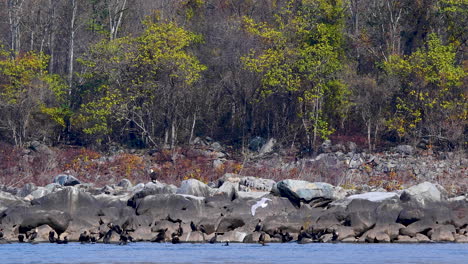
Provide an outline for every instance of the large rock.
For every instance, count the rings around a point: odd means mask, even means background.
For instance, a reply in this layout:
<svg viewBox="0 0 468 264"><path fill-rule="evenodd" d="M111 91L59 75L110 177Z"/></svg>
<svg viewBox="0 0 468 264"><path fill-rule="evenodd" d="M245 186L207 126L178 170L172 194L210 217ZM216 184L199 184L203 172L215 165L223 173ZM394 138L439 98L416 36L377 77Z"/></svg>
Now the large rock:
<svg viewBox="0 0 468 264"><path fill-rule="evenodd" d="M78 179L71 175L63 174L59 174L61 175L58 175L54 178L53 183L57 183L63 186L72 186L77 185L81 183Z"/></svg>
<svg viewBox="0 0 468 264"><path fill-rule="evenodd" d="M455 241L455 239L454 235L456 232L455 227L452 225L439 225L434 228L431 237L432 240L438 242L451 242Z"/></svg>
<svg viewBox="0 0 468 264"><path fill-rule="evenodd" d="M427 204L433 203L440 202L444 199L444 195L441 193L440 189L444 189L441 187L436 185L429 182L423 182L423 183L413 186L403 191L400 197L401 201L406 202L413 202L417 203L424 208Z"/></svg>
<svg viewBox="0 0 468 264"><path fill-rule="evenodd" d="M281 181L276 184L276 188L281 196L285 197L291 200L294 204L298 205L302 202L308 203L315 199L322 198L330 200L334 198L334 189L332 185L327 183L319 182L313 183L305 181L299 180L291 180L290 179Z"/></svg>
<svg viewBox="0 0 468 264"><path fill-rule="evenodd" d="M24 200L23 200L18 197L7 192L0 191L0 213L5 210L15 205L25 204Z"/></svg>
<svg viewBox="0 0 468 264"><path fill-rule="evenodd" d="M277 141L273 138L270 138L261 148L259 151L259 155L265 155L273 152Z"/></svg>
<svg viewBox="0 0 468 264"><path fill-rule="evenodd" d="M193 195L194 196L205 197L209 196L213 193L212 192L211 188L202 182L195 179L190 179L182 181L181 185L177 190L177 194Z"/></svg>
<svg viewBox="0 0 468 264"><path fill-rule="evenodd" d="M205 205L205 198L187 195L167 194L160 194L154 195L147 196L140 201L136 208L136 215L148 215L156 219L165 219L168 215L173 219L180 219L185 221L189 221L192 219L196 219L205 216L204 203Z"/></svg>
<svg viewBox="0 0 468 264"><path fill-rule="evenodd" d="M141 184L139 184L133 187L134 194L128 201L128 206L130 206L136 208L140 200L146 197L146 196L164 194L175 194L177 190L177 187L173 185L168 185L163 183L157 182L150 182L145 185Z"/></svg>
<svg viewBox="0 0 468 264"><path fill-rule="evenodd" d="M259 191L270 192L275 184L276 182L270 179L256 178L258 177L249 176L245 176L240 178L239 184L248 188L249 190L254 191Z"/></svg>
<svg viewBox="0 0 468 264"><path fill-rule="evenodd" d="M25 197L31 193L38 188L32 183L28 183L24 185L23 188L20 189L17 195L20 197Z"/></svg>
<svg viewBox="0 0 468 264"><path fill-rule="evenodd" d="M400 229L400 234L412 237L415 237L417 233L422 233L422 234L426 233L431 230L434 226L434 224L432 221L424 220L420 220L409 225L405 228Z"/></svg>
<svg viewBox="0 0 468 264"><path fill-rule="evenodd" d="M414 148L412 146L408 145L398 145L398 146L394 148L394 151L398 153L408 155L412 155L414 152Z"/></svg>

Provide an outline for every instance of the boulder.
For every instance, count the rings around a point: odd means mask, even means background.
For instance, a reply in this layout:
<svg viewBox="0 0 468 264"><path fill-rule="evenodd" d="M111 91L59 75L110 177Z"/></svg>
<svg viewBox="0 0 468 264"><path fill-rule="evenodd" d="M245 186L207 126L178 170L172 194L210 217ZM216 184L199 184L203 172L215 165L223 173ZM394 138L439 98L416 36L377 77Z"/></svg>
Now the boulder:
<svg viewBox="0 0 468 264"><path fill-rule="evenodd" d="M25 201L20 198L7 192L1 191L0 192L0 214L1 216L1 212L13 206L18 205L25 205Z"/></svg>
<svg viewBox="0 0 468 264"><path fill-rule="evenodd" d="M27 196L26 195L25 199L30 200L38 199L50 193L51 193L50 189L43 187L38 187L37 189Z"/></svg>
<svg viewBox="0 0 468 264"><path fill-rule="evenodd" d="M132 207L135 208L137 207L139 201L147 196L153 195L166 194L175 194L177 190L177 187L173 185L169 185L161 183L156 181L157 182L150 182L145 185L139 184L133 187L133 195L128 201L127 205Z"/></svg>
<svg viewBox="0 0 468 264"><path fill-rule="evenodd" d="M321 144L320 149L320 151L323 153L328 153L332 152L332 144L331 140L326 140Z"/></svg>
<svg viewBox="0 0 468 264"><path fill-rule="evenodd" d="M408 236L415 237L417 233L426 233L431 230L434 226L435 223L429 220L425 219L426 220L420 220L415 222L400 230L400 234Z"/></svg>
<svg viewBox="0 0 468 264"><path fill-rule="evenodd" d="M227 181L223 183L223 185L216 190L215 194L218 194L225 195L228 199L233 200L237 197L238 188L238 184L235 184Z"/></svg>
<svg viewBox="0 0 468 264"><path fill-rule="evenodd" d="M431 242L431 240L425 235L418 233L417 235L416 233L415 239L419 240L417 241L420 242Z"/></svg>
<svg viewBox="0 0 468 264"><path fill-rule="evenodd" d="M251 191L259 191L270 192L275 184L276 184L276 182L270 179L256 178L258 177L249 176L245 176L240 178L239 183L242 186L248 187Z"/></svg>
<svg viewBox="0 0 468 264"><path fill-rule="evenodd" d="M63 186L72 186L77 185L82 183L78 180L78 179L71 175L63 174L59 174L61 175L58 175L54 178L53 183L57 183Z"/></svg>
<svg viewBox="0 0 468 264"><path fill-rule="evenodd" d="M195 196L204 197L210 196L211 192L212 194L212 189L209 187L204 183L198 180L194 179L190 179L182 181L181 186L178 188L176 193L179 194L191 195Z"/></svg>
<svg viewBox="0 0 468 264"><path fill-rule="evenodd" d="M258 136L252 139L251 139L249 144L248 147L251 151L259 151L266 142L267 141L263 138Z"/></svg>
<svg viewBox="0 0 468 264"><path fill-rule="evenodd" d="M394 151L398 153L408 155L412 155L414 152L414 148L412 146L408 145L398 145L398 146L394 148Z"/></svg>
<svg viewBox="0 0 468 264"><path fill-rule="evenodd" d="M229 231L231 232L227 232L221 235L218 235L217 240L219 242L237 242L242 243L245 239L247 235L247 233L238 231Z"/></svg>
<svg viewBox="0 0 468 264"><path fill-rule="evenodd" d="M296 205L299 206L301 201L302 202L308 203L315 199L321 198L330 199L330 200L334 198L334 189L332 185L327 183L319 182L313 183L305 181L299 180L291 180L289 179L281 181L276 184L276 188L281 196L287 198Z"/></svg>
<svg viewBox="0 0 468 264"><path fill-rule="evenodd" d="M20 197L25 197L31 193L38 188L32 183L28 183L24 185L23 188L20 189L17 195Z"/></svg>
<svg viewBox="0 0 468 264"><path fill-rule="evenodd" d="M185 221L191 221L188 219L194 219L205 216L205 212L204 208L205 200L204 198L187 195L163 194L145 196L136 206L136 215L146 215L150 216L154 219L165 219L169 215L173 219L182 219Z"/></svg>
<svg viewBox="0 0 468 264"><path fill-rule="evenodd" d="M431 240L438 242L454 242L455 240L454 234L456 233L455 227L452 225L439 225L434 228L432 233L431 236Z"/></svg>
<svg viewBox="0 0 468 264"><path fill-rule="evenodd" d="M229 232L234 230L245 225L245 223L243 219L239 217L225 217L221 219L216 229L216 232L221 233Z"/></svg>
<svg viewBox="0 0 468 264"><path fill-rule="evenodd" d="M423 207L424 207L428 204L437 202L441 202L443 200L443 196L440 190L442 187L436 185L429 182L423 182L423 183L413 186L403 191L399 199L403 202L414 202L418 204Z"/></svg>
<svg viewBox="0 0 468 264"><path fill-rule="evenodd" d="M133 185L130 180L126 179L122 179L117 185L119 187L121 187L125 189L129 189L133 187Z"/></svg>
<svg viewBox="0 0 468 264"><path fill-rule="evenodd" d="M273 138L271 138L260 148L259 153L259 155L265 155L273 152L277 141Z"/></svg>

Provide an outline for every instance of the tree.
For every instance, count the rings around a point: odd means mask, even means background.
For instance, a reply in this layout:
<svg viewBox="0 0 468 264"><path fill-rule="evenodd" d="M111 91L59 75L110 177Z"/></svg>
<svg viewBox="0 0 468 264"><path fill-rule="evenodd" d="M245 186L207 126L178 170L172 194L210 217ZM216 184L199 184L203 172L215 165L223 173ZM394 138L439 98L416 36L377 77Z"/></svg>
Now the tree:
<svg viewBox="0 0 468 264"><path fill-rule="evenodd" d="M110 120L124 122L124 127L133 133L138 134L144 143L157 144L154 138L160 130L164 131L164 144L168 144L170 138L172 147L177 141L177 120L182 117L183 105L187 100L191 88L200 78L200 72L206 69L188 50L191 45L201 41L199 36L180 27L173 22L160 21L157 17L154 21L149 18L144 22L146 29L141 35L133 38L127 37L108 41L104 40L91 50L89 56L83 63L89 67L88 79L90 83L97 84L98 97L94 92L86 103L82 104L81 113L75 120L86 126L92 121L94 129L83 130L90 134L98 132L107 134L112 131L109 125Z"/></svg>
<svg viewBox="0 0 468 264"><path fill-rule="evenodd" d="M57 75L49 75L46 70L48 57L42 54L38 54L34 52L30 52L23 54L18 54L13 58L10 57L10 52L0 48L0 119L1 129L5 129L9 131L14 142L17 146L22 146L27 139L31 137L33 133L37 134L40 130L41 126L35 122L38 115L47 115L60 124L61 120L61 116L59 112L65 113L64 109L60 108L60 102L59 98L64 94L64 87L63 83Z"/></svg>
<svg viewBox="0 0 468 264"><path fill-rule="evenodd" d="M467 74L461 66L456 64L455 50L452 45L443 45L441 39L434 32L428 36L427 46L408 56L393 56L383 65L389 75L396 76L400 81L401 88L396 100L396 107L395 112L389 123L390 128L396 130L400 136L410 136L418 138L423 136L444 137L455 139L463 135L467 119L468 99L464 90Z"/></svg>
<svg viewBox="0 0 468 264"><path fill-rule="evenodd" d="M261 75L264 96L275 96L285 94L294 96L297 101L297 112L301 119L308 138L308 143L314 145L318 136L325 138L332 133L333 129L329 125L330 117L339 112L340 108L346 101L346 86L338 79L337 72L341 69L343 17L344 7L341 1L316 0L318 1L291 1L278 16L273 26L263 22L258 23L247 16L244 20L244 29L261 40L261 48L243 57L246 68ZM328 104L327 109L334 112L324 112Z"/></svg>

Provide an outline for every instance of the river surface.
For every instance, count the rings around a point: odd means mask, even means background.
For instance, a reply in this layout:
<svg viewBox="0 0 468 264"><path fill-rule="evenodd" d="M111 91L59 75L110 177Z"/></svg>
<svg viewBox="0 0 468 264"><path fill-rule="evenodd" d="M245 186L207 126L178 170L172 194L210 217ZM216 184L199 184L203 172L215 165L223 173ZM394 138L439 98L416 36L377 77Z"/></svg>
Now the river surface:
<svg viewBox="0 0 468 264"><path fill-rule="evenodd" d="M264 264L268 263L289 264L314 263L333 264L354 263L358 264L373 263L402 263L463 264L468 264L468 244L343 244L325 244L319 243L300 245L295 243L281 244L271 244L264 246L253 244L236 244L232 243L227 247L220 244L183 244L175 245L169 244L135 243L124 246L100 244L87 244L71 243L64 245L43 243L34 245L28 244L14 244L0 245L0 264L35 263L51 263L55 264L76 263L96 264L105 263L143 263L148 264L221 263Z"/></svg>

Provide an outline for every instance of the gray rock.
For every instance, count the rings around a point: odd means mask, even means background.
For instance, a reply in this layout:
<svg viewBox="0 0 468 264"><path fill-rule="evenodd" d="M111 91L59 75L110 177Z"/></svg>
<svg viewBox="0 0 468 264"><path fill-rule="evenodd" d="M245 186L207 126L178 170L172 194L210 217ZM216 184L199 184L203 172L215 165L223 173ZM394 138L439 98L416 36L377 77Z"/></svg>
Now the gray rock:
<svg viewBox="0 0 468 264"><path fill-rule="evenodd" d="M416 243L419 241L415 238L413 238L409 236L401 235L399 237L398 235L397 242L404 243Z"/></svg>
<svg viewBox="0 0 468 264"><path fill-rule="evenodd" d="M273 138L270 138L261 148L259 151L259 155L265 155L273 152L277 141Z"/></svg>
<svg viewBox="0 0 468 264"><path fill-rule="evenodd" d="M54 178L53 183L57 183L63 186L72 186L77 185L82 183L78 180L78 179L71 175L63 174L59 174L61 175L58 175Z"/></svg>
<svg viewBox="0 0 468 264"><path fill-rule="evenodd" d="M210 145L213 150L219 152L221 152L225 149L222 146L219 142L214 142Z"/></svg>
<svg viewBox="0 0 468 264"><path fill-rule="evenodd" d="M249 176L245 176L240 178L239 184L247 187L251 190L259 191L263 191L270 192L275 184L276 184L276 182L270 179L256 178L258 177Z"/></svg>
<svg viewBox="0 0 468 264"><path fill-rule="evenodd" d="M266 142L267 141L263 138L258 136L254 138L249 142L248 148L252 151L259 151Z"/></svg>
<svg viewBox="0 0 468 264"><path fill-rule="evenodd" d="M237 193L239 188L239 184L238 183L236 184L231 182L225 181L222 186L217 189L216 194L222 194L227 196L229 200L230 199L233 200L237 197Z"/></svg>
<svg viewBox="0 0 468 264"><path fill-rule="evenodd" d="M28 183L24 185L23 188L21 188L17 195L20 197L25 197L31 193L38 188L32 183Z"/></svg>
<svg viewBox="0 0 468 264"><path fill-rule="evenodd" d="M126 179L123 179L116 185L125 189L128 189L133 187L133 185L130 180Z"/></svg>
<svg viewBox="0 0 468 264"><path fill-rule="evenodd" d="M37 199L38 199L52 192L48 189L44 187L38 187L38 189L37 189L27 196L26 198L30 198L30 200Z"/></svg>
<svg viewBox="0 0 468 264"><path fill-rule="evenodd" d="M276 187L281 196L285 197L289 199L298 206L301 201L307 203L315 199L322 198L330 200L334 198L334 187L330 184L319 182L313 183L305 181L299 180L284 180L277 183Z"/></svg>
<svg viewBox="0 0 468 264"><path fill-rule="evenodd" d="M205 197L209 196L212 192L212 189L202 182L195 179L190 179L182 181L181 186L178 188L176 193L179 194L193 195L194 196Z"/></svg>
<svg viewBox="0 0 468 264"><path fill-rule="evenodd" d="M404 202L409 202L409 201L418 203L420 206L424 207L426 204L434 202L441 202L443 198L442 194L439 189L443 187L436 186L436 185L429 182L426 182L413 186L403 191L399 199Z"/></svg>
<svg viewBox="0 0 468 264"><path fill-rule="evenodd" d="M442 242L454 242L455 240L454 234L456 233L455 227L452 225L440 225L435 227L432 233L431 238L433 241Z"/></svg>
<svg viewBox="0 0 468 264"><path fill-rule="evenodd" d="M52 155L53 153L53 151L48 147L44 144L41 143L37 141L32 141L29 146L30 149L38 153L48 155Z"/></svg>
<svg viewBox="0 0 468 264"><path fill-rule="evenodd" d="M332 152L332 144L331 140L326 140L321 144L320 148L320 151L324 153L328 153Z"/></svg>
<svg viewBox="0 0 468 264"><path fill-rule="evenodd" d="M414 151L414 148L412 146L408 145L398 145L398 146L394 148L394 151L401 154L409 155L413 155Z"/></svg>

